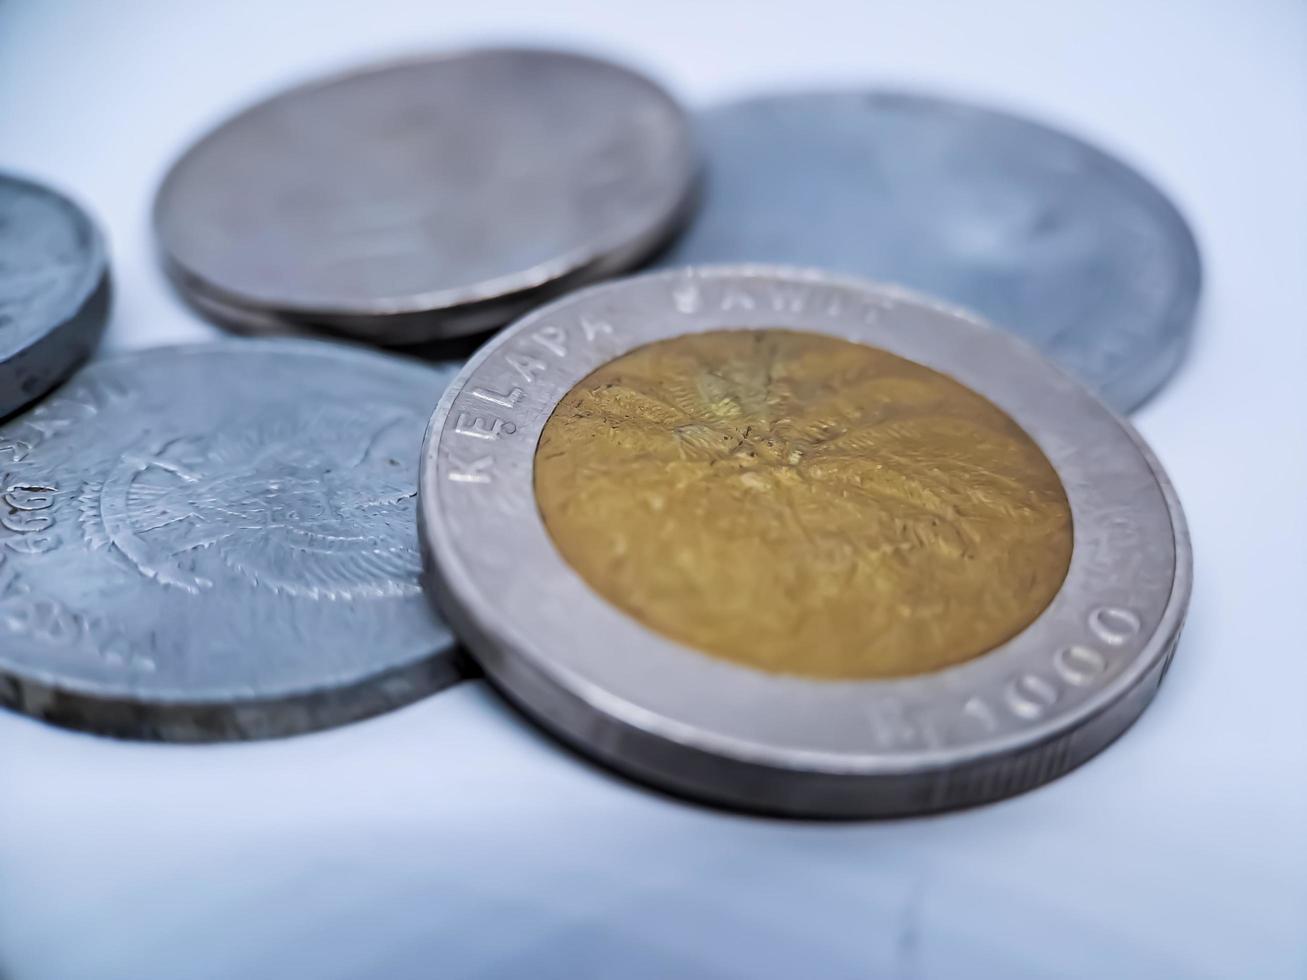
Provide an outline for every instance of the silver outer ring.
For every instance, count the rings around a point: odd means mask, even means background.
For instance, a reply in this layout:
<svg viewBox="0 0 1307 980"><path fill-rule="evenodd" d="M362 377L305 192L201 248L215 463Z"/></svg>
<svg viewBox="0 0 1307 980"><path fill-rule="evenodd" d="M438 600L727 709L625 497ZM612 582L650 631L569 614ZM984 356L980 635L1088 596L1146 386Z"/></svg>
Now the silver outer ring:
<svg viewBox="0 0 1307 980"><path fill-rule="evenodd" d="M490 46L400 57L313 78L246 106L196 139L169 167L155 195L151 216L159 263L174 288L201 313L240 333L304 335L320 327L340 336L386 346L403 346L470 335L498 328L549 299L639 265L666 245L686 224L697 202L699 165L690 119L678 101L656 81L629 67L579 52L532 47L496 47ZM547 54L596 64L639 81L652 95L665 103L677 116L684 161L675 202L655 222L645 225L628 223L589 243L531 268L486 282L437 290L399 302L392 301L369 308L270 306L260 300L226 290L173 256L162 230L161 211L165 188L190 155L232 123L268 103L289 100L324 87L399 68L489 54L510 54L516 51Z"/></svg>
<svg viewBox="0 0 1307 980"><path fill-rule="evenodd" d="M1031 347L961 311L905 292L813 271L739 265L655 273L590 288L540 309L501 333L469 362L441 400L426 434L420 471L419 521L428 592L496 685L542 724L582 750L639 779L697 798L753 810L805 816L899 815L946 809L1006 797L1046 782L1089 759L1124 731L1150 701L1175 649L1191 590L1191 551L1179 501L1158 462L1129 424ZM1048 608L1025 631L984 656L936 673L890 681L828 682L770 675L705 656L644 628L592 592L553 547L534 500L533 457L539 434L561 397L594 368L643 344L691 332L767 327L812 331L872 344L950 375L990 399L1024 427L1059 473L1071 503L1075 542L1068 578Z"/></svg>

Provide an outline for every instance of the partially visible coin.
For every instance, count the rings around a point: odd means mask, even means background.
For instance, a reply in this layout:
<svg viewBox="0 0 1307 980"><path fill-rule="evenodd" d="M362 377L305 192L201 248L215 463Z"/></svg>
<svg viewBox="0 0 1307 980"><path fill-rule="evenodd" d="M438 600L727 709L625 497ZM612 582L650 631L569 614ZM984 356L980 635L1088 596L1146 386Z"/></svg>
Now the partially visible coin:
<svg viewBox="0 0 1307 980"><path fill-rule="evenodd" d="M547 50L489 49L395 63L301 86L255 105L210 132L174 164L158 192L154 220L166 268L181 290L206 314L250 329L325 328L383 344L414 343L497 327L552 294L630 267L660 245L683 221L694 183L695 160L689 123L674 99L647 78L604 60Z"/></svg>
<svg viewBox="0 0 1307 980"><path fill-rule="evenodd" d="M1200 288L1201 268L1194 237L1180 213L1163 193L1127 165L1076 138L1028 120L947 100L897 93L815 93L758 97L708 110L700 118L699 133L707 160L703 207L685 234L659 263L665 267L715 262L772 262L824 268L896 283L959 303L1025 338L1092 387L1119 411L1140 405L1175 370L1187 345Z"/></svg>
<svg viewBox="0 0 1307 980"><path fill-rule="evenodd" d="M412 701L457 680L453 638L422 598L415 521L416 453L425 419L454 371L318 342L269 340L147 350L93 362L37 406L0 426L0 702L57 723L120 736L180 740L268 737L339 724Z"/></svg>
<svg viewBox="0 0 1307 980"><path fill-rule="evenodd" d="M109 268L104 240L88 215L66 197L42 185L11 175L0 175L0 417L6 416L48 391L88 357L103 333L110 300Z"/></svg>
<svg viewBox="0 0 1307 980"><path fill-rule="evenodd" d="M1181 509L1162 469L1134 431L1085 388L1013 337L931 300L822 273L759 267L701 268L645 275L580 291L534 312L486 344L450 386L431 421L421 459L420 521L430 592L494 683L543 724L582 750L642 780L709 801L772 812L832 816L918 813L994 800L1044 783L1090 758L1126 729L1152 698L1174 650L1190 593L1190 551Z"/></svg>

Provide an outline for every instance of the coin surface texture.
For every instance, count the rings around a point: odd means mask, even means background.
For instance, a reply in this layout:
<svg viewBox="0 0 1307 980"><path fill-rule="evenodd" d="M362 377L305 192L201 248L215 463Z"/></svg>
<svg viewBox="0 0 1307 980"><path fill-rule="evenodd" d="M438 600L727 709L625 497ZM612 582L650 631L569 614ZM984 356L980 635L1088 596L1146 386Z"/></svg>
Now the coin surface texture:
<svg viewBox="0 0 1307 980"><path fill-rule="evenodd" d="M92 352L102 335L110 301L109 270L105 245L99 231L86 213L59 193L23 178L0 174L0 418L8 415L53 388Z"/></svg>
<svg viewBox="0 0 1307 980"><path fill-rule="evenodd" d="M693 648L764 670L821 678L867 678L912 675L971 659L1026 628L1062 585L1071 553L1071 513L1056 474L1035 443L992 404L946 376L875 348L815 333L735 330L685 335L647 345L603 365L565 395L541 433L535 461L536 494L546 526L563 557L597 592L645 624Z"/></svg>
<svg viewBox="0 0 1307 980"><path fill-rule="evenodd" d="M1189 593L1190 555L1182 514L1165 474L1136 434L1091 392L1018 340L963 313L897 290L809 271L743 265L662 272L582 290L528 315L485 346L451 384L430 423L422 458L419 514L429 590L493 682L544 725L581 749L642 780L705 800L769 812L837 816L916 813L988 801L1039 785L1090 758L1124 730L1147 705L1174 650Z"/></svg>
<svg viewBox="0 0 1307 980"><path fill-rule="evenodd" d="M1202 277L1194 236L1176 208L1156 187L1122 162L1069 135L1024 119L942 99L897 93L813 93L759 97L706 110L698 122L706 163L704 202L692 224L659 264L670 267L715 262L773 262L823 268L896 283L955 302L1020 335L1091 386L1118 411L1132 410L1158 388L1178 365L1189 338Z"/></svg>
<svg viewBox="0 0 1307 980"><path fill-rule="evenodd" d="M0 427L0 462L4 507L0 519L0 691L6 704L60 724L129 737L192 740L265 737L324 727L380 712L437 690L456 679L451 634L422 598L415 512L417 451L425 418L454 371L322 343L268 340L146 350L98 361L81 370L55 394Z"/></svg>
<svg viewBox="0 0 1307 980"><path fill-rule="evenodd" d="M242 325L313 325L384 343L413 343L496 327L555 292L628 268L662 243L684 218L694 184L695 162L689 122L673 99L650 80L628 69L589 57L546 50L488 49L389 64L304 85L248 108L201 139L172 166L157 195L154 218L166 268L185 294L206 314Z"/></svg>

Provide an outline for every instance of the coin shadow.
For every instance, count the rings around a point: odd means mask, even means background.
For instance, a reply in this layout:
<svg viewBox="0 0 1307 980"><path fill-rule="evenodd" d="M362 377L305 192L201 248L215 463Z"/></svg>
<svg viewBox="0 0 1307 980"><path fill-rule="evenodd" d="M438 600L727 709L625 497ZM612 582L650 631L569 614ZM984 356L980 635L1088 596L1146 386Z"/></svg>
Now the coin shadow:
<svg viewBox="0 0 1307 980"><path fill-rule="evenodd" d="M961 811L979 810L1016 801L1043 788L1042 784L1015 796L977 803L956 805L921 813L872 816L846 816L800 815L763 808L727 803L672 791L656 783L629 772L610 767L596 760L566 737L560 734L523 709L512 696L479 667L472 656L460 646L458 664L465 680L483 680L510 712L568 759L601 780L629 787L651 795L666 803L711 814L793 826L849 826L890 825L949 817ZM1069 770L1067 775L1089 762L1092 758Z"/></svg>

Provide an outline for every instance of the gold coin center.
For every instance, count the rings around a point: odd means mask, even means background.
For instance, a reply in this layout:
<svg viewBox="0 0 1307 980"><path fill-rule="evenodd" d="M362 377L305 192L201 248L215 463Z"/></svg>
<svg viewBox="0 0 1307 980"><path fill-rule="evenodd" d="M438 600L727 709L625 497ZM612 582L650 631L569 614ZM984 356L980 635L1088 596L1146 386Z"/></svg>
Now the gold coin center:
<svg viewBox="0 0 1307 980"><path fill-rule="evenodd" d="M558 550L591 588L645 626L704 653L764 671L824 679L891 678L938 670L977 657L1019 633L1043 611L1064 580L1072 550L1071 511L1061 482L1045 455L1019 425L985 398L943 374L883 350L819 334L769 329L690 334L643 346L600 367L564 395L544 427L535 456L535 492L544 522Z"/></svg>

